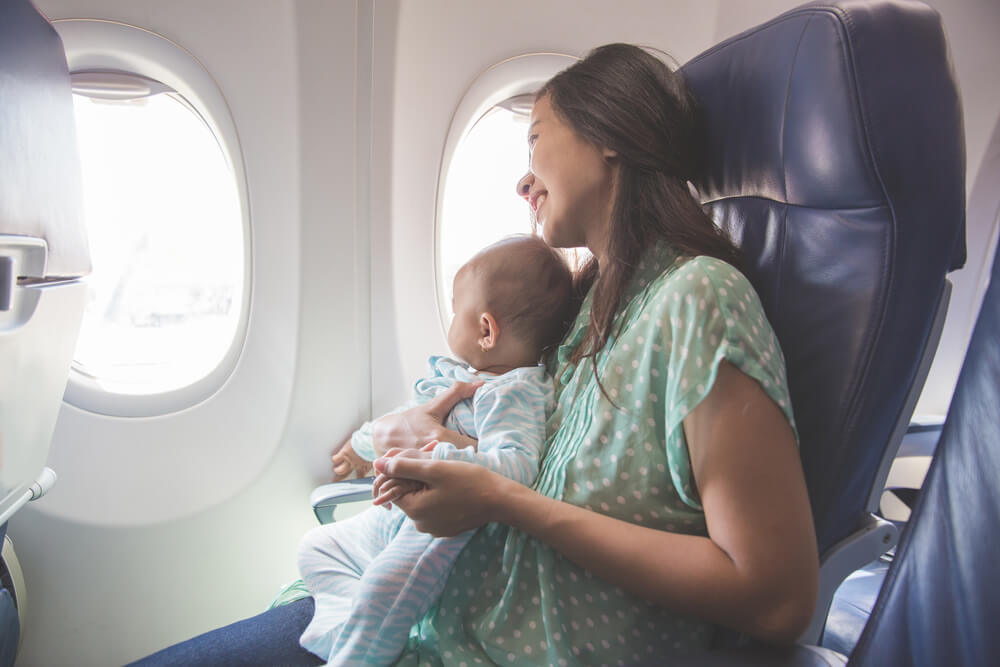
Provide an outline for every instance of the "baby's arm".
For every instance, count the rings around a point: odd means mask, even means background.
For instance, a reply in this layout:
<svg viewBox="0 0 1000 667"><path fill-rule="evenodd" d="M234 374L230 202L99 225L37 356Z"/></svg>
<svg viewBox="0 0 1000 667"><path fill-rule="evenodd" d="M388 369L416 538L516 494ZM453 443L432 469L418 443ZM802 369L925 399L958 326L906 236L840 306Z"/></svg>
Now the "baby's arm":
<svg viewBox="0 0 1000 667"><path fill-rule="evenodd" d="M433 450L433 458L477 463L491 470L528 486L534 481L545 436L546 408L551 400L551 384L512 378L508 381L489 383L477 392L474 402L474 416L478 437L478 451L472 448L458 449L452 443L440 442Z"/></svg>
<svg viewBox="0 0 1000 667"><path fill-rule="evenodd" d="M403 413L415 407L432 401L446 387L453 383L446 380L445 373L458 363L445 357L433 356L429 360L428 375L419 379L415 384L413 390L413 397L405 404L383 415L376 420L364 423L352 436L350 442L354 451L358 456L366 461L374 461L382 452L375 452L374 441L374 423L389 416ZM441 415L441 422L446 417L446 413ZM423 445L424 441L418 444Z"/></svg>
<svg viewBox="0 0 1000 667"><path fill-rule="evenodd" d="M333 482L341 481L355 476L359 478L373 474L372 462L377 456L374 451L372 435L373 427L373 422L364 422L331 456L334 474ZM392 414L404 411L417 402L412 401L411 402L388 413Z"/></svg>
<svg viewBox="0 0 1000 667"><path fill-rule="evenodd" d="M386 427L383 423L379 425L381 429L380 435L376 437L376 423L393 415L401 415L416 407L429 402L436 403L439 409L445 409L450 411L453 401L443 400L446 394L463 392L449 392L448 388L458 386L447 378L451 369L458 363L445 357L431 357L429 361L429 374L417 381L414 387L414 397L405 404L383 415L379 419L363 423L341 447L332 456L335 476L334 481L346 479L356 471L359 477L371 474L372 470L371 462L381 455L385 446ZM422 439L409 423L405 420L406 430L410 440L416 439L416 446L424 445L429 438ZM443 430L444 437L460 439L465 444L471 443L475 446L475 441L448 430ZM442 423L448 412L443 411L437 419ZM376 450L375 443L379 438L380 449ZM474 383L468 387L475 389L480 383ZM429 437L441 437L439 433Z"/></svg>
<svg viewBox="0 0 1000 667"><path fill-rule="evenodd" d="M458 448L450 442L430 442L418 452L414 450L396 451L394 455L421 458L429 456L434 459L462 461L476 463L522 484L530 485L534 480L542 447L544 443L547 408L552 398L551 382L547 380L536 381L513 378L487 384L476 393L474 400L474 418L478 440L478 451L475 447ZM378 475L374 486L375 504L389 506L403 496L423 488L423 483L403 478Z"/></svg>
<svg viewBox="0 0 1000 667"><path fill-rule="evenodd" d="M349 443L358 457L369 462L378 457L374 450L373 441L373 421L366 421L351 436ZM386 416L402 412L416 404L416 401L411 401L406 404L395 409L382 416Z"/></svg>

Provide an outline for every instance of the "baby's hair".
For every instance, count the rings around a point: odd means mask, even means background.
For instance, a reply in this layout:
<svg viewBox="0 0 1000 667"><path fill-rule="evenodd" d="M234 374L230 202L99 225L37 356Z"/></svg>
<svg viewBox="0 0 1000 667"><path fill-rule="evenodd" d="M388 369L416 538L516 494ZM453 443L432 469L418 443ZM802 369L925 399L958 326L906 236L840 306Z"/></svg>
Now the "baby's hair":
<svg viewBox="0 0 1000 667"><path fill-rule="evenodd" d="M572 272L561 254L538 237L529 235L516 235L504 239L484 249L467 264L483 282L487 308L499 322L516 336L532 345L538 351L539 360L560 343L576 315L579 305L574 289Z"/></svg>

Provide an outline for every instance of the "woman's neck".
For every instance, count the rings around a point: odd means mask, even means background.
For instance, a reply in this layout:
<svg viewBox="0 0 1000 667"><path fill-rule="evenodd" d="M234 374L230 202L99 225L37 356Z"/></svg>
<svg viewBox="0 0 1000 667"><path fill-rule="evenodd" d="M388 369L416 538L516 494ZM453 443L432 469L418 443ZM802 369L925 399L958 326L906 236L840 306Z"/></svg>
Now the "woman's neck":
<svg viewBox="0 0 1000 667"><path fill-rule="evenodd" d="M608 266L609 236L606 228L602 233L598 234L596 238L588 239L586 246L596 261L599 268Z"/></svg>

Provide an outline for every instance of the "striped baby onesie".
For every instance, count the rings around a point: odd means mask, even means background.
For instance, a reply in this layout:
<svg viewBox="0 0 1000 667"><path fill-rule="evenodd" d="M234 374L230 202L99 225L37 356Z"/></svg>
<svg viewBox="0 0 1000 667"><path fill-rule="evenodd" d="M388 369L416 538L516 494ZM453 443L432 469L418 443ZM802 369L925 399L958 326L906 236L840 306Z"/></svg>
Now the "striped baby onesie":
<svg viewBox="0 0 1000 667"><path fill-rule="evenodd" d="M411 627L418 622L438 599L455 560L475 530L453 538L437 538L418 532L397 506L389 510L374 507L350 519L318 527L308 533L299 546L299 570L316 603L314 617L300 639L301 646L336 665L390 664L407 645ZM433 450L433 458L475 462L526 485L533 484L544 439L546 418L553 406L553 387L542 366L519 368L498 376L477 376L460 362L436 355L429 360L430 374L415 384L414 399L400 410L426 402L457 382L486 381L473 397L457 404L444 423L446 427L478 440L478 450L458 448L444 441ZM362 458L374 459L371 443L371 423L365 423L352 437L352 447Z"/></svg>

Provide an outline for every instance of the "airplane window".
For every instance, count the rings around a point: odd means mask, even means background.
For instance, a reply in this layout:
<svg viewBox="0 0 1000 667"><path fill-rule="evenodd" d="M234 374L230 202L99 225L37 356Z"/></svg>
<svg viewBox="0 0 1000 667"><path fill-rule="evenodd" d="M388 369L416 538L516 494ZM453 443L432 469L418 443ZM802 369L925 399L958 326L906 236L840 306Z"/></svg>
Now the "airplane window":
<svg viewBox="0 0 1000 667"><path fill-rule="evenodd" d="M448 177L443 203L439 237L442 287L445 297L442 303L450 310L453 279L459 267L485 246L513 234L532 233L528 206L515 192L515 182L525 173L528 164L526 136L530 104L525 108L508 108L498 105L487 111L475 124L457 147L448 170Z"/></svg>
<svg viewBox="0 0 1000 667"><path fill-rule="evenodd" d="M74 75L74 99L85 199L84 213L94 269L89 279L89 295L73 368L104 391L120 394L157 394L187 386L211 373L227 355L239 328L244 287L244 224L234 171L218 139L199 113L180 95L161 83L136 76L99 73L89 76Z"/></svg>

